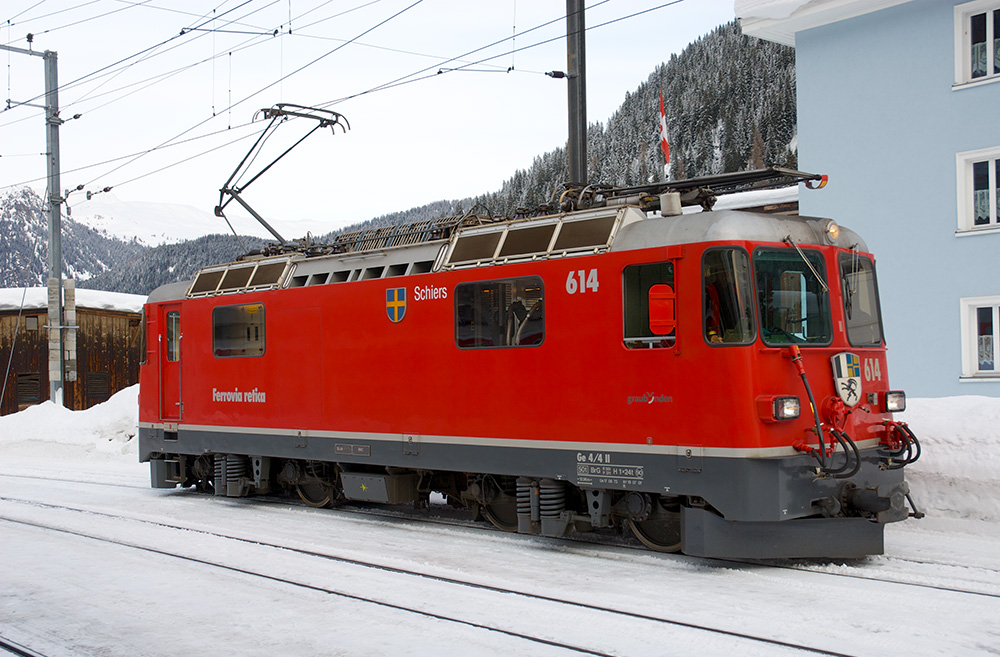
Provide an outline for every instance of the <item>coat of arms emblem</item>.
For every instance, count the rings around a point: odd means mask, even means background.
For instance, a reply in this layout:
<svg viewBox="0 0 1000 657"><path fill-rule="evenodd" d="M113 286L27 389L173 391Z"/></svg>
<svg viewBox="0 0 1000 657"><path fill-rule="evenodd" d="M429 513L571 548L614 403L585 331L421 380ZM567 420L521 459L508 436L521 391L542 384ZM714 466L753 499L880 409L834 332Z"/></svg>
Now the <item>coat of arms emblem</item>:
<svg viewBox="0 0 1000 657"><path fill-rule="evenodd" d="M846 405L852 407L859 402L862 394L861 361L858 355L848 352L843 352L832 357L831 361L835 386L837 393Z"/></svg>

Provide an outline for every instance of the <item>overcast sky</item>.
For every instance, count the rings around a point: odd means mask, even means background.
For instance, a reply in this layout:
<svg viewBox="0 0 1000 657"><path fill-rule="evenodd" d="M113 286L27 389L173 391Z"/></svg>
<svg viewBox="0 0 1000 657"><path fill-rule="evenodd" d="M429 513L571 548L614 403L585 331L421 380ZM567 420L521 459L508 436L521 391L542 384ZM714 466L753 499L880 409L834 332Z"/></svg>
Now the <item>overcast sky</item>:
<svg viewBox="0 0 1000 657"><path fill-rule="evenodd" d="M245 199L268 220L308 220L316 233L437 200L462 198L498 189L516 170L530 167L534 157L566 143L566 81L544 76L545 71L566 70L564 1L560 0L374 0L233 0L218 3L175 0L5 0L0 11L0 43L27 49L26 33L34 34L31 50L58 52L63 190L81 185L94 192L110 186L121 200L188 204L210 212L219 201L219 191L266 124L253 114L278 102L323 107L344 114L352 128L346 133L317 132L244 192ZM591 0L586 16L588 122L605 121L657 65L692 41L733 18L733 0ZM45 130L42 110L28 105L0 112L0 187L27 183L41 192L45 187ZM43 58L2 51L4 94L13 103L43 104ZM265 155L289 144L313 127L311 121L296 119L278 128ZM84 191L70 195L69 205L83 207ZM136 156L155 147L184 140L188 142ZM649 130L657 129L658 116L652 115Z"/></svg>

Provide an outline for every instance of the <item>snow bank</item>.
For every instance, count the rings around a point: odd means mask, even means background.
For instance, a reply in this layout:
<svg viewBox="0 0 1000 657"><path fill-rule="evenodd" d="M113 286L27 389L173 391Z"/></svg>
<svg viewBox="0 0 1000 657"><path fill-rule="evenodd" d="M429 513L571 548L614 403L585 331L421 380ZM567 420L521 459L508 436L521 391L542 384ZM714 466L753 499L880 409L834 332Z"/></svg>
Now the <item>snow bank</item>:
<svg viewBox="0 0 1000 657"><path fill-rule="evenodd" d="M923 445L923 454L918 462L905 468L915 503L929 515L979 519L1000 522L1000 428L1000 399L976 396L907 399L907 410L895 418L907 422Z"/></svg>
<svg viewBox="0 0 1000 657"><path fill-rule="evenodd" d="M141 312L147 297L143 295L138 295L87 289L76 288L75 292L76 300L76 306L85 308L137 313ZM26 288L0 288L0 310L17 310L22 307L23 298L23 309L46 309L48 304L48 293L47 288L41 287Z"/></svg>
<svg viewBox="0 0 1000 657"><path fill-rule="evenodd" d="M0 417L0 453L5 461L13 457L39 458L60 460L95 459L103 461L137 461L137 445L138 391L140 386L135 385L115 394L106 402L82 411L74 411L47 401L10 415Z"/></svg>
<svg viewBox="0 0 1000 657"><path fill-rule="evenodd" d="M1000 457L1000 399L973 396L931 399L909 399L907 411L896 416L910 425L922 443L923 453L919 461L905 469L914 500L919 509L932 516L973 519L1000 522ZM10 459L69 461L83 459L108 463L110 467L121 465L137 466L137 429L138 385L115 394L109 401L84 411L72 411L48 402L0 418L0 457L9 464Z"/></svg>

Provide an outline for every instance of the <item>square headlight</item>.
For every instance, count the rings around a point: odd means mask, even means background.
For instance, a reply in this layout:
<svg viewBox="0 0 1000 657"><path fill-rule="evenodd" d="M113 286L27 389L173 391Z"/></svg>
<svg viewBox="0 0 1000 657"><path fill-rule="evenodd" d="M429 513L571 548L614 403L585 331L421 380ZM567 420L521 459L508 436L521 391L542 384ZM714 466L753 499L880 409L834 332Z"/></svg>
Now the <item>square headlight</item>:
<svg viewBox="0 0 1000 657"><path fill-rule="evenodd" d="M887 412L901 412L905 410L906 406L905 391L886 391L884 399L884 407Z"/></svg>
<svg viewBox="0 0 1000 657"><path fill-rule="evenodd" d="M779 397L774 400L773 407L773 417L778 420L793 419L800 417L800 401L798 397Z"/></svg>

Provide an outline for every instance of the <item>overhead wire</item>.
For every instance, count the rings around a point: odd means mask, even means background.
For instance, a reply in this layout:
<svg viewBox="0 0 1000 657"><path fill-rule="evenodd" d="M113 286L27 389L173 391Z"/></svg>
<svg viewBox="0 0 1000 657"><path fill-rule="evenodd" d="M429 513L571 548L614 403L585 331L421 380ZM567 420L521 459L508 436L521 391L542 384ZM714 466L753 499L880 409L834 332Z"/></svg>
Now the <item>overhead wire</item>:
<svg viewBox="0 0 1000 657"><path fill-rule="evenodd" d="M223 56L221 52L195 62L125 86L111 91L110 93L150 81L150 84L140 89L126 94L123 98L168 78L191 69L195 67ZM174 49L190 44L192 40L181 44L177 44L165 50L142 58L123 67L114 73L111 78L93 89L83 96L64 105L68 108L94 97L94 92L105 84L133 66L146 61L152 57L162 55ZM259 34L228 50L229 53L238 52L247 48L266 42L256 37L262 36ZM110 101L90 110L90 112L110 104ZM200 35L194 39L200 38L205 35Z"/></svg>
<svg viewBox="0 0 1000 657"><path fill-rule="evenodd" d="M284 76L277 81L273 82L254 93L235 103L232 103L228 109L231 109L252 97L292 75L293 75L310 66L343 47L356 40L380 26L393 19L402 13L419 4L422 0L417 1L384 21L383 21L354 38L337 47L289 74ZM673 0L658 6L614 19L586 28L586 30L596 29L669 6L685 1L683 0ZM566 35L562 35L548 39L502 53L465 65L470 66L477 65L490 60L506 56L513 53L526 50L558 40L564 39ZM442 63L449 63L465 57L508 40L509 39L505 38L456 57L450 58ZM523 34L527 34L551 24L565 19L565 15L560 17L543 23L527 30ZM602 0L595 3L587 8L593 8L605 4L611 0ZM364 93L371 93L374 91L389 88L386 84ZM112 173L130 164L131 160L107 173ZM144 155L157 149L159 147L155 147L135 158L135 161ZM189 129L180 135L185 134L192 129L204 124L206 120ZM139 176L126 182L131 182L150 174L144 174L143 176ZM325 107L333 103L323 104L316 106L320 108ZM422 69L423 72L435 67ZM348 98L356 97L363 94L357 94ZM93 184L94 180L86 184L88 185ZM400 86L400 84L395 84L394 86Z"/></svg>
<svg viewBox="0 0 1000 657"><path fill-rule="evenodd" d="M129 6L116 9L94 16L82 19L53 28L46 29L34 34L34 36L51 33L68 27L72 27L113 14L130 9L134 7L146 4L153 0L142 0L144 1ZM100 0L93 0L76 8L92 4Z"/></svg>
<svg viewBox="0 0 1000 657"><path fill-rule="evenodd" d="M9 18L4 21L10 26L12 21L16 19L25 13L46 2L46 0L39 0L35 4L21 11L13 16Z"/></svg>
<svg viewBox="0 0 1000 657"><path fill-rule="evenodd" d="M147 88L152 85L166 78L192 68L192 67L213 59L223 56L220 52L212 56L214 57L204 59L199 62L189 65L175 69L164 74L160 74L159 76L155 76L131 85L127 85L118 89L124 89L130 86L135 86L135 84L141 84L151 80L154 81L142 89ZM136 158L140 157L144 154L150 152L151 149L146 149L146 150L115 158L98 163L87 165L70 170L65 171L64 173L71 173L71 172L84 170L92 168L106 164L130 158ZM166 144L166 146L162 145L156 148L161 148L174 145L186 143L197 139L201 139L209 137L225 132L230 129L234 129L244 127L251 124L252 122L246 123L234 126L230 126L225 129L212 132L192 138L187 140L175 141L171 143ZM262 41L258 41L255 43L255 39L249 39L244 42L236 47L228 51L230 54L234 52L238 52L262 43ZM378 2L380 0L373 0L343 11L338 12L331 17L331 18L344 15L352 12L364 7L369 6ZM6 187L11 187L19 185L28 184L39 181L45 178L37 178L5 186ZM248 16L267 7L262 8L248 13L238 18L232 20L231 22L239 21L244 19ZM25 120L32 117L25 117L25 118L16 120L5 124L0 125L0 128ZM63 106L63 110L64 109L74 104L80 102L80 100L77 101L74 101ZM311 13L318 8L313 8L303 13L300 17L305 15ZM197 125L181 134L186 134L186 132L190 132L190 130L196 128L200 125L204 124L204 121ZM106 106L112 102L121 99L119 98L104 104L95 109ZM134 90L126 95L130 95L133 93L137 93L143 89ZM204 14L200 16L197 18L201 20L205 18L208 14ZM248 3L245 2L233 9L243 6ZM270 6L281 0L276 0L276 2L273 2L266 6ZM108 93L112 93L115 91L113 90L100 95L105 95ZM331 3L327 2L320 6L323 6ZM225 12L229 13L232 9ZM389 21L390 20L395 17L390 17ZM161 45L166 42L161 42L160 46ZM173 47L179 47L178 45ZM211 152L210 150L205 152ZM154 46L154 48L158 46ZM124 98L124 96L120 98Z"/></svg>
<svg viewBox="0 0 1000 657"><path fill-rule="evenodd" d="M58 87L58 92L64 92L114 67L129 61L144 54L157 49L166 44L185 35L184 28L180 33L172 36L158 43L141 50L91 72L81 76L70 82L62 84ZM245 0L245 1L223 13L224 15L248 4L253 0ZM25 102L32 103L39 100L44 97L44 93L33 97ZM255 13L281 1L279 0L275 0L250 14ZM200 27L210 21L205 21L195 27ZM197 35L191 40L201 38L202 35Z"/></svg>
<svg viewBox="0 0 1000 657"><path fill-rule="evenodd" d="M164 50L150 54L145 54L156 50L167 43L188 32L196 31L200 31L201 27L220 17L210 18L202 22L194 27L182 29L180 34L170 38L135 54L131 55L103 68L81 77L72 82L59 85L58 92L66 92L85 82L88 78L95 77L103 77L109 75L113 77L128 69L136 64L146 61L154 56L160 56L189 43L195 39L202 38L203 34L197 36L183 44L178 44ZM282 0L275 0L265 5L234 19L228 20L225 25L239 24L247 17L264 10L280 2ZM376 3L381 0L372 0L365 3L337 13L323 20L339 17ZM229 49L229 52L238 52L250 47L264 43L264 40L260 40L255 43L250 39L234 47ZM63 104L62 109L66 109L73 106L89 97L95 91L93 90L80 98ZM34 118L43 114L39 113L33 115L14 120L4 124L0 124L0 128ZM212 58L207 58L195 63L175 70L179 72L186 70L192 67L210 60ZM134 58L142 56L142 57L119 68L105 72L105 70ZM223 15L247 4L251 1L247 0L236 7L226 11ZM30 103L40 99L42 95L38 95L24 102ZM299 17L309 14L318 8L313 8L303 13ZM206 19L208 15L207 13L198 16L198 20ZM261 35L268 36L273 35L273 30ZM140 83L133 83L121 88L126 88ZM221 54L215 54L215 59L224 55ZM223 30L217 29L207 31L218 32ZM328 0L323 6L330 3L333 0ZM141 3L131 3L131 6L135 6ZM182 12L186 15L192 15L187 12ZM151 78L145 80L155 79L156 75ZM154 6L150 8L160 8ZM1 113L6 110L0 110Z"/></svg>
<svg viewBox="0 0 1000 657"><path fill-rule="evenodd" d="M186 44L178 44L160 52L147 55L116 70L110 71L104 75L111 75L112 79L122 72L128 69L135 64L146 61L154 56L166 54L172 50ZM121 60L118 63L124 62L133 57L139 56L151 51L155 51L162 46L181 35L178 35L169 39ZM35 114L31 114L22 118L13 120L3 124L0 124L0 128L36 118L44 115L44 112L40 112ZM75 81L61 86L59 87L59 91L66 91L82 83L89 76L83 76ZM228 21L227 24L230 24L236 21L239 21L280 1L281 0L275 0L267 5L246 14L236 19ZM89 92L82 97L68 103L64 103L61 109L65 110L81 102L87 98L91 92ZM245 5L249 3L252 0L248 0L226 12L227 13ZM203 34L199 34L185 43L189 43L204 36ZM42 97L41 95L24 102L29 103ZM94 75L110 67L105 67L90 75ZM7 107L0 111L1 114L12 107ZM188 69L183 67L176 72L181 72ZM111 102L105 103L99 107L107 106ZM207 15L201 15L198 19L202 19ZM244 42L244 44L240 44L240 50L244 45L248 42ZM132 94L127 94L122 98L126 97ZM96 88L100 88L104 83ZM114 66L115 64L109 65ZM250 45L255 45L251 43Z"/></svg>
<svg viewBox="0 0 1000 657"><path fill-rule="evenodd" d="M393 14L387 18L366 29L353 38L344 43L339 45L293 71L268 84L235 102L231 102L223 111L228 111L240 105L291 76L297 74L360 38L391 21L423 2L423 0L418 0ZM183 131L174 137L141 153L127 162L101 175L108 176L131 164L148 154L154 152L211 120L215 117L210 117ZM100 176L84 184L91 186Z"/></svg>
<svg viewBox="0 0 1000 657"><path fill-rule="evenodd" d="M34 16L24 20L22 23L44 19L94 4L101 1L99 0L89 0L86 2L70 7L65 8L52 12L38 16ZM9 23L21 15L42 4L46 0L42 0L31 7L21 12L6 21Z"/></svg>
<svg viewBox="0 0 1000 657"><path fill-rule="evenodd" d="M449 63L462 61L468 56L517 37L525 35L564 19L563 16L538 25L522 32L475 49L461 55L446 59L435 66L428 67L386 83L381 84L364 91L318 105L320 108L339 103L361 96L438 76L440 72L417 78L416 76ZM145 155L161 149L212 136L229 130L221 130L185 140L175 141L179 138L204 124L211 119L206 119L185 130L174 137L154 147L133 154L78 168L72 171L85 170L124 159L132 159L85 184L91 185L100 177L112 174L133 163ZM236 102L232 103L223 111L230 110L262 92L309 67L351 43L357 43L360 38L404 13L423 1L418 0L412 4L322 55L308 63L274 81ZM563 39L565 34L524 46L512 48L508 51L478 60L465 63L461 66L443 71L448 72L466 69L492 60ZM184 163L257 134L251 133L219 146L188 157L176 162L116 184L115 186L126 184ZM596 29L683 2L685 0L673 0L656 6L606 21L586 28L587 32ZM605 4L611 0L600 0L587 8L589 9ZM318 20L298 30L305 29L329 19ZM375 2L368 2L349 11L373 4ZM251 124L247 123L234 128L243 127ZM305 13L316 11L317 7Z"/></svg>
<svg viewBox="0 0 1000 657"><path fill-rule="evenodd" d="M441 70L444 65L461 60L471 55L493 47L508 41L514 37L506 37L444 61L434 66L427 67L396 79L369 89L318 105L317 107L323 108L359 97L387 89L434 77L439 74L436 70L433 75L418 78L414 77L435 69ZM563 15L535 26L524 31L518 36L523 36L563 20L567 17ZM524 50L553 41L565 38L565 34L545 41L518 49L516 50ZM511 50L486 59L470 63L466 66L477 65L486 61L511 54ZM590 9L605 4L611 0L600 0L587 8Z"/></svg>
<svg viewBox="0 0 1000 657"><path fill-rule="evenodd" d="M460 60L470 55L512 39L509 38L502 39L445 61L436 67L428 67L394 80L363 91L317 105L317 107L324 108L373 93L433 78L445 73L455 72L496 59L534 48L567 38L564 34L496 54L486 58L466 63L459 67L448 69L440 68L445 64ZM609 20L592 26L585 27L585 32L591 31L654 11L684 2L686 0L673 0L644 10ZM522 32L519 37L564 19L564 16L541 24ZM606 3L611 0L602 0L586 8L591 9ZM437 68L433 74L414 77Z"/></svg>
<svg viewBox="0 0 1000 657"><path fill-rule="evenodd" d="M241 124L207 133L169 144L162 148L168 148L186 144L243 128L253 125L255 121L248 121ZM145 151L139 151L132 153L61 171L62 175L75 173L117 162L140 155ZM0 189L8 189L46 180L47 176L40 176L35 178L0 186ZM258 132L252 132L242 138L247 138L256 135ZM45 156L44 152L38 154Z"/></svg>

